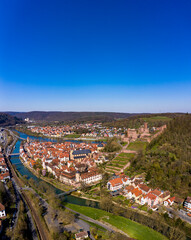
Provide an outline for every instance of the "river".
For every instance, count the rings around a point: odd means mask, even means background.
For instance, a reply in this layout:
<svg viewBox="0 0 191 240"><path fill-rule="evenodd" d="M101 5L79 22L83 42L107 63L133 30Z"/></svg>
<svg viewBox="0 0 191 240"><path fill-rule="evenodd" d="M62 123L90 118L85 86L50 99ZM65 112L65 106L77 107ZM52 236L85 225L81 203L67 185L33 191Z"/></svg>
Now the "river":
<svg viewBox="0 0 191 240"><path fill-rule="evenodd" d="M20 156L11 156L11 158L10 159L12 164L15 164L15 166L18 171L22 176L26 175L28 179L32 178L37 182L42 181L44 180L40 179L33 174L29 169L24 166L19 157ZM86 201L86 199L81 198L70 195L69 195L62 197L62 200L66 202L83 206L87 206ZM27 137L28 137L33 140L57 142L57 140L53 139L37 137L31 136L21 132L16 131L19 133L19 134L21 138L27 139ZM22 140L18 140L13 151L13 153L18 153L20 148L20 145ZM63 191L51 185L52 188L54 189L56 194L62 193ZM98 207L98 203L94 201L94 205L97 209ZM78 142L80 141L74 140L64 140L67 141ZM46 183L48 184L47 181ZM92 202L91 200L90 202Z"/></svg>

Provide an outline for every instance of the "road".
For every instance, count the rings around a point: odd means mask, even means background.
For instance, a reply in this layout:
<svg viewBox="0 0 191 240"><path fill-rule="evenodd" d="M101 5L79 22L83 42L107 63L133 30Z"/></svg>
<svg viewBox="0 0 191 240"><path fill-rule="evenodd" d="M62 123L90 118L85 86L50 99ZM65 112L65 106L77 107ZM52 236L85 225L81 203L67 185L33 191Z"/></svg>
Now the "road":
<svg viewBox="0 0 191 240"><path fill-rule="evenodd" d="M31 204L30 201L24 192L21 191L23 190L19 190L22 188L22 184L20 179L18 177L14 170L10 161L8 157L5 157L7 164L9 168L11 177L13 177L15 181L14 181L16 188L20 195L27 204L31 212L33 218L36 225L37 230L39 234L41 240L47 240L49 239L46 232L43 227L41 221L41 220L37 214L36 211ZM14 146L13 144L16 140L15 136L14 139L13 143L9 146L8 151L6 148L5 151L5 155L10 154L11 151L13 146Z"/></svg>
<svg viewBox="0 0 191 240"><path fill-rule="evenodd" d="M179 211L175 211L175 210L169 207L166 207L166 209L168 212L173 214L177 216L178 217L179 217L183 220L189 223L190 225L191 223L191 217L187 216L186 214Z"/></svg>

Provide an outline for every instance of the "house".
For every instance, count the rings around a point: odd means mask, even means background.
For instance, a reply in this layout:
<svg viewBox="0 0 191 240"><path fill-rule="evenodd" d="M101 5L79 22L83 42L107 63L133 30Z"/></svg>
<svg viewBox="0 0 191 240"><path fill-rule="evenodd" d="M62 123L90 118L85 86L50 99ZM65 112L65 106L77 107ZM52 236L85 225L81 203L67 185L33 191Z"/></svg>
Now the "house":
<svg viewBox="0 0 191 240"><path fill-rule="evenodd" d="M142 179L134 178L133 183L131 180L131 183L135 188L139 186L138 185L142 184L143 182L143 180Z"/></svg>
<svg viewBox="0 0 191 240"><path fill-rule="evenodd" d="M161 199L162 192L160 190L156 189L150 192L151 193L156 196L159 204L162 204L163 202L162 197Z"/></svg>
<svg viewBox="0 0 191 240"><path fill-rule="evenodd" d="M88 232L87 231L83 231L83 232L76 233L75 235L75 239L78 240L83 240L87 238L88 238Z"/></svg>
<svg viewBox="0 0 191 240"><path fill-rule="evenodd" d="M135 188L131 185L127 186L123 189L125 190L123 191L125 196L127 197L129 192L133 190Z"/></svg>
<svg viewBox="0 0 191 240"><path fill-rule="evenodd" d="M150 192L151 190L149 187L144 184L139 184L138 187L142 192L144 194L146 194Z"/></svg>
<svg viewBox="0 0 191 240"><path fill-rule="evenodd" d="M140 200L140 204L143 205L147 204L147 196L145 195L143 195Z"/></svg>
<svg viewBox="0 0 191 240"><path fill-rule="evenodd" d="M130 184L130 178L126 176L122 178L123 185L125 186Z"/></svg>
<svg viewBox="0 0 191 240"><path fill-rule="evenodd" d="M131 191L132 195L132 199L133 197L137 202L138 200L141 196L142 195L142 191L137 188L136 188Z"/></svg>
<svg viewBox="0 0 191 240"><path fill-rule="evenodd" d="M99 151L104 149L104 144L103 143L99 143L97 146L97 150Z"/></svg>
<svg viewBox="0 0 191 240"><path fill-rule="evenodd" d="M154 194L150 192L146 195L145 195L144 199L145 197L145 203L149 204L148 205L148 206L152 207L158 204L159 203L158 196L154 195ZM142 198L141 201L143 204Z"/></svg>
<svg viewBox="0 0 191 240"><path fill-rule="evenodd" d="M67 184L71 185L74 184L75 180L75 173L62 172L60 175L60 179L59 180L64 183Z"/></svg>
<svg viewBox="0 0 191 240"><path fill-rule="evenodd" d="M122 188L123 187L123 183L122 178L117 178L110 180L107 184L107 188L111 191L116 191Z"/></svg>
<svg viewBox="0 0 191 240"><path fill-rule="evenodd" d="M87 184L91 184L99 181L102 179L102 174L97 171L88 171L90 172L82 173L80 175L80 180L85 183Z"/></svg>
<svg viewBox="0 0 191 240"><path fill-rule="evenodd" d="M187 211L191 212L191 197L187 197L185 201L184 202L184 207Z"/></svg>
<svg viewBox="0 0 191 240"><path fill-rule="evenodd" d="M0 218L6 217L5 209L4 205L0 203Z"/></svg>
<svg viewBox="0 0 191 240"><path fill-rule="evenodd" d="M176 197L172 197L168 198L168 199L164 201L164 205L166 206L170 205L171 207L174 202L175 198Z"/></svg>
<svg viewBox="0 0 191 240"><path fill-rule="evenodd" d="M163 192L160 196L160 198L161 198L163 202L168 199L170 198L170 192L168 191Z"/></svg>
<svg viewBox="0 0 191 240"><path fill-rule="evenodd" d="M1 173L0 176L0 180L1 182L5 182L6 180L10 180L10 176L9 172L4 172L6 173Z"/></svg>
<svg viewBox="0 0 191 240"><path fill-rule="evenodd" d="M134 198L135 200L139 200L137 199L142 195L142 191L137 188L133 188L132 191L131 189L127 195L127 198L130 199Z"/></svg>

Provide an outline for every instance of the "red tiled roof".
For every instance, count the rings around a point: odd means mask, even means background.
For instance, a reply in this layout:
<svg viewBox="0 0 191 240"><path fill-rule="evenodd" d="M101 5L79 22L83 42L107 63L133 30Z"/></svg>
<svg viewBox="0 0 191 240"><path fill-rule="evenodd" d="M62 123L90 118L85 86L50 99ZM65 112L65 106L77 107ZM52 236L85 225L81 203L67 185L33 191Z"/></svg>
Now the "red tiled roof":
<svg viewBox="0 0 191 240"><path fill-rule="evenodd" d="M109 181L110 183L113 187L119 185L123 185L122 179L120 178L116 178L114 179L113 179Z"/></svg>

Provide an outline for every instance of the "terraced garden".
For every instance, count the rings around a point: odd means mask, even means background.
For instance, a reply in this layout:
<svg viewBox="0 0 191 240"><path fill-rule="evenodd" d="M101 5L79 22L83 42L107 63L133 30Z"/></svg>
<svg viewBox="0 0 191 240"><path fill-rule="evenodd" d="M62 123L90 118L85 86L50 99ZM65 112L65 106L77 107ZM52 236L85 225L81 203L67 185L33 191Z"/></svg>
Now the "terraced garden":
<svg viewBox="0 0 191 240"><path fill-rule="evenodd" d="M133 158L135 154L129 153L121 153L115 157L112 161L107 164L106 171L110 173L120 172L121 169L124 168L125 164L126 166L128 162Z"/></svg>

